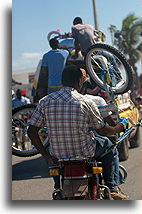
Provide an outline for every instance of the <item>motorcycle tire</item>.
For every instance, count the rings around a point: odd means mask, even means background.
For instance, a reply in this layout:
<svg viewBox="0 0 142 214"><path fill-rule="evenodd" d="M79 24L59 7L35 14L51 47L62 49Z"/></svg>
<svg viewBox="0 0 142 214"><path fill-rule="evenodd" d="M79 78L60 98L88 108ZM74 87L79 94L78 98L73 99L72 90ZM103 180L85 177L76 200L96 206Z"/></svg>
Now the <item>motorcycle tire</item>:
<svg viewBox="0 0 142 214"><path fill-rule="evenodd" d="M133 78L133 71L131 67L122 53L115 48L111 46L106 44L98 43L99 44L95 44L90 47L89 48L86 53L85 58L85 62L86 68L91 77L91 78L96 84L98 86L102 89L105 89L104 84L100 76L95 70L93 66L92 57L96 56L97 57L99 53L99 50L101 53L101 51L105 52L105 54L107 53L113 57L117 63L118 67L119 65L121 76L118 78L121 78L121 81L117 84L111 87L114 93L114 94L119 95L117 94L122 94L126 92L131 89ZM112 64L110 59L107 59L108 64ZM114 72L117 73L118 76L118 72Z"/></svg>
<svg viewBox="0 0 142 214"><path fill-rule="evenodd" d="M28 124L27 124L32 114L36 107L36 105L34 104L28 104L16 108L12 110L12 154L19 157L28 157L33 156L39 153L35 147L31 144L31 140L29 138L27 134ZM47 147L49 144L48 139L48 135L45 133L43 133L41 138L40 133L39 135L40 136L42 143L43 141L44 148L48 148ZM45 139L44 135L45 137L46 135L46 141ZM40 131L39 131L39 133L42 132ZM43 137L43 140L42 142L42 139Z"/></svg>

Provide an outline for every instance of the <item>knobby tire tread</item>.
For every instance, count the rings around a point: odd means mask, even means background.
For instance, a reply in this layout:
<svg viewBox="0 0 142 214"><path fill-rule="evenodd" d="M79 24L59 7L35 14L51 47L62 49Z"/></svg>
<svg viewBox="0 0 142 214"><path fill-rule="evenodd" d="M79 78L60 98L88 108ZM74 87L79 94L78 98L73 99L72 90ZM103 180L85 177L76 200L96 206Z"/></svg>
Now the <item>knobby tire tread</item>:
<svg viewBox="0 0 142 214"><path fill-rule="evenodd" d="M127 61L127 59L125 57L120 51L113 47L109 45L105 44L104 44L98 43L100 44L95 44L88 48L87 52L86 50L85 60L85 64L88 64L86 63L87 57L87 55L90 50L95 49L99 49L97 48L108 51L117 57L121 62L124 65L125 69L126 74L127 72L128 82L127 87L122 91L119 92L115 91L114 90L114 94L121 94L125 93L131 89L133 80L133 71L131 67ZM100 85L94 80L97 85L103 89L105 89Z"/></svg>

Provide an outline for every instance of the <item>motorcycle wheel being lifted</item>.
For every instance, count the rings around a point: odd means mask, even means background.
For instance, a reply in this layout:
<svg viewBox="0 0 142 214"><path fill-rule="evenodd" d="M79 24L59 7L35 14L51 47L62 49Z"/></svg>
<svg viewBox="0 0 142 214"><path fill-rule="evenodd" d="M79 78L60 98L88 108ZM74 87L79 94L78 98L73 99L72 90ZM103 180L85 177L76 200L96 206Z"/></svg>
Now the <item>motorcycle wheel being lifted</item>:
<svg viewBox="0 0 142 214"><path fill-rule="evenodd" d="M115 94L122 94L126 92L131 89L133 78L133 72L131 67L122 53L116 49L109 45L105 44L98 43L93 45L87 50L85 58L85 62L86 68L92 79L100 88L105 89L103 80L101 78L100 71L100 67L102 70L106 69L109 74L110 79L110 83L111 84L107 83L109 88L110 85L112 90ZM103 62L103 66L98 59L102 58ZM117 70L114 65L114 61L115 61L115 65L117 65Z"/></svg>
<svg viewBox="0 0 142 214"><path fill-rule="evenodd" d="M18 107L13 110L12 111L12 154L16 156L23 157L29 157L35 155L39 153L35 147L31 144L31 140L29 138L27 134L28 127L28 123L30 119L32 114L36 107L36 105L32 104L28 104L23 106ZM48 136L46 127L44 127L39 130L39 136L45 148L49 145Z"/></svg>

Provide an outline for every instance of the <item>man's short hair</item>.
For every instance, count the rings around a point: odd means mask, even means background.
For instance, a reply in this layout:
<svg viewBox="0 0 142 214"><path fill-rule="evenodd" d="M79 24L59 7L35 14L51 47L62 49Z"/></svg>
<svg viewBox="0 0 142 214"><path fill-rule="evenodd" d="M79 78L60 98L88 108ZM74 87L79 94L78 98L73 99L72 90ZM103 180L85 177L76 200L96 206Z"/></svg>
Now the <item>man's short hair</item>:
<svg viewBox="0 0 142 214"><path fill-rule="evenodd" d="M83 76L82 72L81 72L80 68L74 65L70 65L68 66L63 70L62 77L62 82L63 86L66 86L73 87L76 82L80 82L79 81Z"/></svg>
<svg viewBox="0 0 142 214"><path fill-rule="evenodd" d="M76 17L73 21L73 25L82 24L83 23L81 18L80 17Z"/></svg>
<svg viewBox="0 0 142 214"><path fill-rule="evenodd" d="M51 48L53 49L57 49L59 45L59 41L55 38L52 38L49 42Z"/></svg>

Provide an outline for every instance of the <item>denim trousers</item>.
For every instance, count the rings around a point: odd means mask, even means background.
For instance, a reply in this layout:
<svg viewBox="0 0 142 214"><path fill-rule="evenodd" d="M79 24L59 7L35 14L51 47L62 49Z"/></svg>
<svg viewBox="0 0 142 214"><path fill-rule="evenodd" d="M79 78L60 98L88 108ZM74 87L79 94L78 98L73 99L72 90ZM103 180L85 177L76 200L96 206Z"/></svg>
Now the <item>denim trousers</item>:
<svg viewBox="0 0 142 214"><path fill-rule="evenodd" d="M117 148L114 148L107 154L101 158L103 170L103 174L104 180L106 184L110 189L111 192L116 191L116 186L117 186L123 183L123 178L119 169L119 159L118 152ZM113 145L111 141L106 137L99 136L95 136L96 143L96 147L95 156L97 158L101 156L107 148L108 148Z"/></svg>

